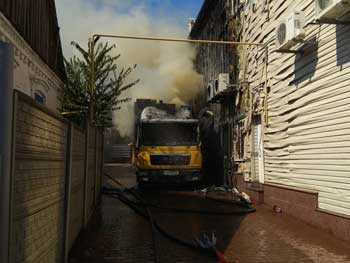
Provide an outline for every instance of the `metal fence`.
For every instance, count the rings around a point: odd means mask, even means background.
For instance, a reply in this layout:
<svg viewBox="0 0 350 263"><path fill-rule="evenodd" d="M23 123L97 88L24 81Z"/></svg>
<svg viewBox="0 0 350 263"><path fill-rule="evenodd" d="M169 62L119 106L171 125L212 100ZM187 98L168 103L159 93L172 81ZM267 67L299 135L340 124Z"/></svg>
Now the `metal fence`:
<svg viewBox="0 0 350 263"><path fill-rule="evenodd" d="M117 145L112 145L111 150L111 157L113 162L120 163L130 163L131 161L131 149L129 145L123 144L119 144Z"/></svg>

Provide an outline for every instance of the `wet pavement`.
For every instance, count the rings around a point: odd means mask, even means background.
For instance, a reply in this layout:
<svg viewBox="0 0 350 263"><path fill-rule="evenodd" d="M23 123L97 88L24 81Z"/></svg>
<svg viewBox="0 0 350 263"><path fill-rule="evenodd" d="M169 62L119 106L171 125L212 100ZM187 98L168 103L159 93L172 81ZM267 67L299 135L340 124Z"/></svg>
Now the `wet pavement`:
<svg viewBox="0 0 350 263"><path fill-rule="evenodd" d="M176 213L167 213L152 208L152 213L159 224L174 235L182 239L191 240L203 232L216 231L218 239L218 249L224 252L230 262L254 263L259 262L314 262L341 263L350 262L350 244L336 239L330 235L283 214L277 214L263 206L259 206L256 213L244 215L207 215ZM109 196L103 196L101 212L96 215L88 231L83 233L72 251L70 259L70 263L90 263L105 262L109 263L154 262L154 251L150 227L149 223L117 199ZM194 262L209 263L217 261L212 255L181 246L157 233L156 237L158 254L161 262L167 263L177 262L181 263ZM240 209L204 199L174 194L162 194L151 192L142 195L149 201L156 202L162 206L220 211L232 211L232 209ZM126 185L131 187L136 185L133 167L126 165L107 166L106 171ZM104 184L113 185L110 180Z"/></svg>

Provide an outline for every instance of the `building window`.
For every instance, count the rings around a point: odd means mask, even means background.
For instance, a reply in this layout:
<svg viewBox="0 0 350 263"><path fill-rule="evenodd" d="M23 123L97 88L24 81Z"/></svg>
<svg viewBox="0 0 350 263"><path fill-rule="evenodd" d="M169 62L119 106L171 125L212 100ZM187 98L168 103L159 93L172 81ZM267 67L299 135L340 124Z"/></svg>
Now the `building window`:
<svg viewBox="0 0 350 263"><path fill-rule="evenodd" d="M44 94L40 91L36 91L34 94L34 97L35 101L40 103L41 104L45 105L46 103L46 98Z"/></svg>

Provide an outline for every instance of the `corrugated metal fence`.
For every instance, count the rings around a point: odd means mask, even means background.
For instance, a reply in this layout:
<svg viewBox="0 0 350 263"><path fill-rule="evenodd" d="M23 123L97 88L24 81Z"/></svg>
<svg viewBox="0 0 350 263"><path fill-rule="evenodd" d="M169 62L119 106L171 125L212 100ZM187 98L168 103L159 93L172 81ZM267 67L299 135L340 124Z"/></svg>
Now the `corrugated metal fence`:
<svg viewBox="0 0 350 263"><path fill-rule="evenodd" d="M120 144L116 145L112 145L112 159L114 162L123 163L130 163L131 161L131 150L129 145L125 144Z"/></svg>
<svg viewBox="0 0 350 263"><path fill-rule="evenodd" d="M30 97L16 91L14 95L14 125L13 129L14 139L12 155L13 159L11 175L11 192L10 239L10 262L57 263L63 262L79 233L87 224L99 202L103 161L103 132L91 126L84 130L73 125L66 120L33 101Z"/></svg>

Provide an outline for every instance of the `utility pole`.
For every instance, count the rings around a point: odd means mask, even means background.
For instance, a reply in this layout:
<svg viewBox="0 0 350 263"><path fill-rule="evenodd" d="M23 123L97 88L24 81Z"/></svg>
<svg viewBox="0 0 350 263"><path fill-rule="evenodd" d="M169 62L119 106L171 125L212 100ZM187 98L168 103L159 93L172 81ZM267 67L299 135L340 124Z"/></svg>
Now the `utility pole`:
<svg viewBox="0 0 350 263"><path fill-rule="evenodd" d="M0 41L0 173L1 171L0 178L0 258L2 262L9 262L9 257L10 243L9 245L11 222L10 223L11 184L12 154L13 132L12 130L13 124L13 50L11 45Z"/></svg>

